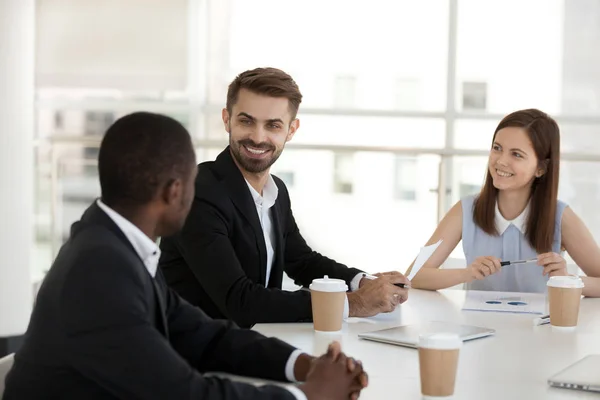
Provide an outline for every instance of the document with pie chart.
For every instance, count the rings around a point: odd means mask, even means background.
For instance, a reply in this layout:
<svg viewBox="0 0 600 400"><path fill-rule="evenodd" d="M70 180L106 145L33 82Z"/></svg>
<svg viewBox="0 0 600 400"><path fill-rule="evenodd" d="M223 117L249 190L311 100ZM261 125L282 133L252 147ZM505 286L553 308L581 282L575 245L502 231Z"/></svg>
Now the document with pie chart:
<svg viewBox="0 0 600 400"><path fill-rule="evenodd" d="M546 295L539 293L498 292L492 291L467 290L463 310L474 311L502 312L511 313L545 314L546 308Z"/></svg>

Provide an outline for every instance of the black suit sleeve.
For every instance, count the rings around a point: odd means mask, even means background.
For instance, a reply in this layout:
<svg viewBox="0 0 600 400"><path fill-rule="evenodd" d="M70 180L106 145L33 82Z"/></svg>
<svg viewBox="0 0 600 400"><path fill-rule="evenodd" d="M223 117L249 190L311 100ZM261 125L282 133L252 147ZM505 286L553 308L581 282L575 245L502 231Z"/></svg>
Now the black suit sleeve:
<svg viewBox="0 0 600 400"><path fill-rule="evenodd" d="M187 363L152 324L147 296L147 286L133 268L128 267L128 258L110 254L112 249L98 248L80 257L66 279L60 298L60 321L66 334L64 353L72 367L85 377L104 388L118 398L137 399L278 399L293 400L294 396L283 388L272 386L256 387L217 378L205 378ZM170 295L169 321L172 325L175 346L194 361L195 366L219 366L233 372L249 371L246 361L230 362L237 356L233 353L240 350L244 355L264 351L266 339L239 332L232 328L209 320L198 311L194 312ZM275 371L281 367L281 358L290 348L273 343L273 356L267 355ZM212 347L219 348L220 353L206 351ZM191 346L198 346L199 350L192 350ZM233 345L239 337L240 344ZM210 357L216 358L209 362Z"/></svg>
<svg viewBox="0 0 600 400"><path fill-rule="evenodd" d="M212 200L196 197L186 223L181 232L173 238L180 253L200 284L225 316L245 328L257 323L282 322L294 322L312 319L310 293L303 291L290 292L272 288L266 288L248 278L239 261L228 235L228 219Z"/></svg>
<svg viewBox="0 0 600 400"><path fill-rule="evenodd" d="M193 366L201 372L215 371L231 373L242 376L252 376L269 380L286 381L285 367L290 356L295 348L275 338L268 338L252 330L240 329L231 321L223 320L212 320L198 308L191 305L181 298L171 289L167 289L168 322L171 343L175 350L181 355Z"/></svg>
<svg viewBox="0 0 600 400"><path fill-rule="evenodd" d="M302 236L297 225L293 215L287 190L283 184L279 185L280 195L285 196L287 206L284 212L288 214L285 219L284 236L286 241L285 252L285 271L297 284L305 287L309 286L313 279L322 277L327 274L330 278L344 279L350 290L350 283L354 277L363 271L357 269L348 267L324 256L310 248Z"/></svg>

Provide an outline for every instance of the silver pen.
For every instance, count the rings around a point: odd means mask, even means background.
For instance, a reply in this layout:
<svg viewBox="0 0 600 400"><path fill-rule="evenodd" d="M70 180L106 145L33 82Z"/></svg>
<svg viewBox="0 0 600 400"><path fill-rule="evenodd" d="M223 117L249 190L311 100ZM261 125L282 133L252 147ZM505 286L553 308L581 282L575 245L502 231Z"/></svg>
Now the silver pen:
<svg viewBox="0 0 600 400"><path fill-rule="evenodd" d="M516 264L521 264L533 262L537 262L537 258L534 258L525 260L509 261L501 261L500 265L503 266L511 265Z"/></svg>
<svg viewBox="0 0 600 400"><path fill-rule="evenodd" d="M550 315L545 315L545 316L533 318L533 325L536 326L548 324L550 323Z"/></svg>

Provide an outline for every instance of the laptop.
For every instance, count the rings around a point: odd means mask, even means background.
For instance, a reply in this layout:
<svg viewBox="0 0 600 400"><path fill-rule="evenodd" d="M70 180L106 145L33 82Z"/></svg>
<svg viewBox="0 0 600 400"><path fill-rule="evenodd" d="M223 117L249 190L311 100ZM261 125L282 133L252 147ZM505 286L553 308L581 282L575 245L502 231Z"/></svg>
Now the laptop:
<svg viewBox="0 0 600 400"><path fill-rule="evenodd" d="M580 360L548 379L548 385L555 387L573 389L595 392L600 392L600 354L593 355L589 355Z"/></svg>
<svg viewBox="0 0 600 400"><path fill-rule="evenodd" d="M464 341L486 337L494 334L496 330L488 328L437 321L432 321L427 323L407 325L397 327L359 334L358 337L363 339L414 348L417 348L419 336L423 334L444 333L456 333Z"/></svg>

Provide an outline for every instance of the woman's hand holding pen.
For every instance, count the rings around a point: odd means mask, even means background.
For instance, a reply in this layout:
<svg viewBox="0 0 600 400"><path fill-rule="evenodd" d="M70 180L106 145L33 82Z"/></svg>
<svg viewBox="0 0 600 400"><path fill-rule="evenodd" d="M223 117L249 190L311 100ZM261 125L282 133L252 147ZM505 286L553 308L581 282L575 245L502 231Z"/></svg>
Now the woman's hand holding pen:
<svg viewBox="0 0 600 400"><path fill-rule="evenodd" d="M470 265L465 269L465 281L470 282L474 280L481 280L495 273L500 271L503 265L519 264L536 261L535 259L512 261L506 261L502 262L499 258L491 256L479 257ZM537 264L543 267L543 275L556 276L563 276L568 275L566 260L560 254L552 252L537 255Z"/></svg>
<svg viewBox="0 0 600 400"><path fill-rule="evenodd" d="M544 266L543 275L556 276L563 276L568 275L567 266L566 260L559 254L552 252L541 254L537 257L538 265Z"/></svg>
<svg viewBox="0 0 600 400"><path fill-rule="evenodd" d="M496 257L490 256L482 256L484 257L479 257L474 260L473 263L466 268L466 282L470 282L474 280L480 280L484 279L488 276L500 271L501 268L500 259Z"/></svg>

